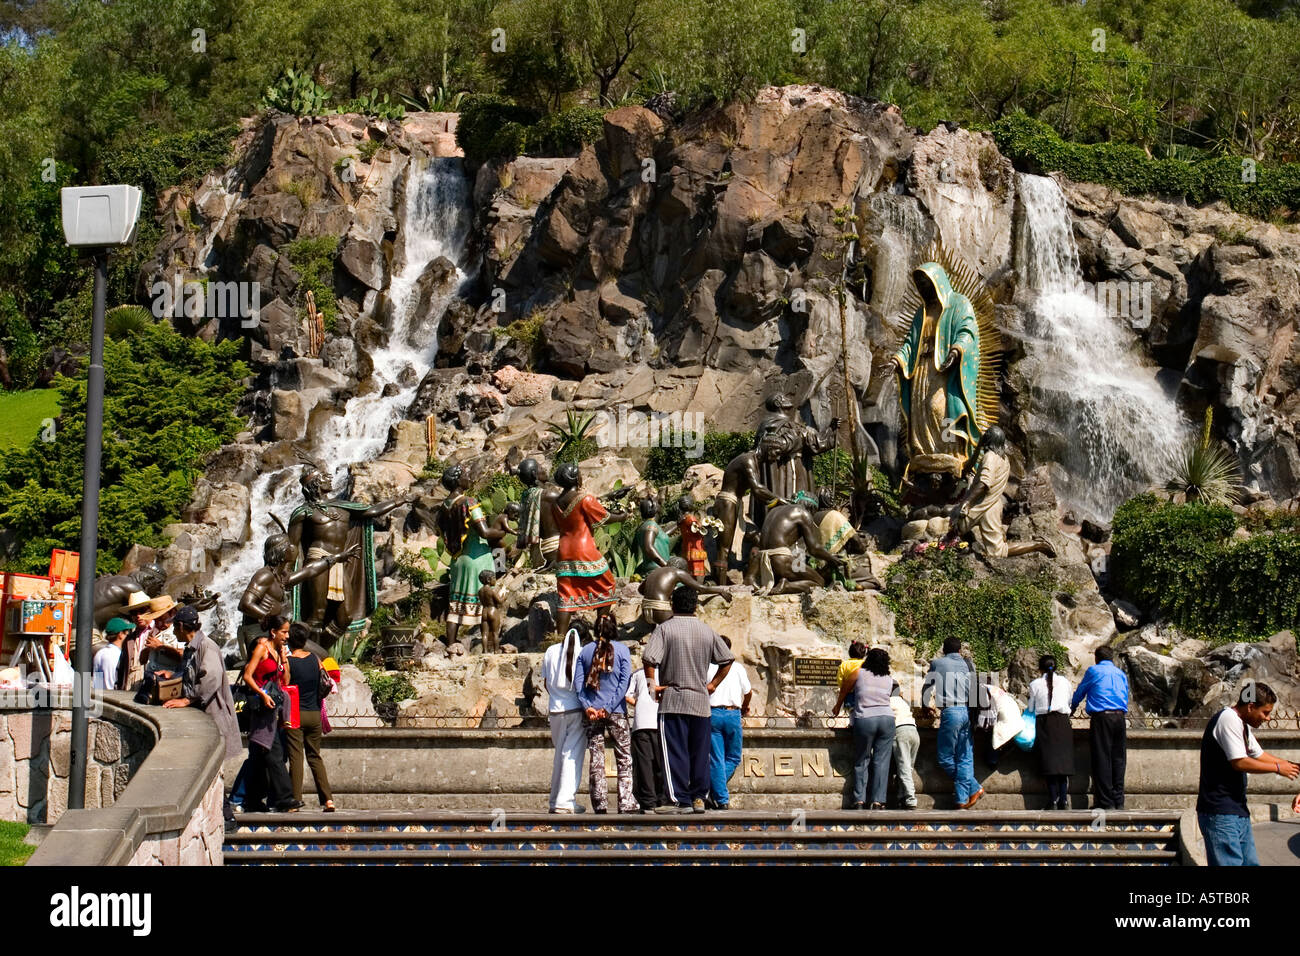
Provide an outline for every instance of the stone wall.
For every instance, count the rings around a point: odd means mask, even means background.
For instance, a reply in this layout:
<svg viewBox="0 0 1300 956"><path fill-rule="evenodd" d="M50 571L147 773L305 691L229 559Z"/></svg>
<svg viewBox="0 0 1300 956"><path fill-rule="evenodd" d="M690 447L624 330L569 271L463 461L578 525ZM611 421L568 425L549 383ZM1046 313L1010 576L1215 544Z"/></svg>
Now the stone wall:
<svg viewBox="0 0 1300 956"><path fill-rule="evenodd" d="M71 742L71 700L65 693L52 701L57 707L33 708L27 692L7 691L0 694L0 819L37 824L54 824L67 808ZM144 726L125 714L115 713L89 721L88 736L89 755L84 804L87 808L110 807L128 785L129 780L148 754L154 739Z"/></svg>
<svg viewBox="0 0 1300 956"><path fill-rule="evenodd" d="M328 736L323 752L336 803L343 809L481 810L494 808L546 810L553 750L548 730L424 730L420 729L342 730ZM837 809L846 804L852 773L852 739L849 729L785 729L752 728L745 731L742 762L731 782L733 809ZM1129 731L1126 810L1191 808L1196 800L1201 730ZM1036 752L1024 753L1011 744L1001 749L996 767L989 764L985 748L986 734L976 734L976 776L987 791L980 808L1001 810L1045 808L1047 795ZM921 809L952 809L952 784L937 766L935 730L921 728L921 746L916 766L918 803ZM1088 730L1082 725L1075 730L1075 771L1070 783L1071 807L1080 810L1090 806ZM1259 809L1270 803L1289 807L1295 786L1277 776L1260 776L1250 779L1251 802ZM1300 731L1260 732L1261 745L1271 752L1287 753L1300 747ZM606 747L606 776L613 777L613 747ZM231 778L240 761L232 759L225 768ZM587 775L584 768L579 793L587 792Z"/></svg>
<svg viewBox="0 0 1300 956"><path fill-rule="evenodd" d="M130 861L130 865L153 866L184 865L221 865L224 830L222 807L224 794L224 781L219 775L211 781L199 806L188 820L183 830L172 830L150 835L139 845Z"/></svg>
<svg viewBox="0 0 1300 956"><path fill-rule="evenodd" d="M222 859L223 820L222 811L224 783L220 769L225 746L213 719L194 708L168 709L135 705L127 692L103 693L104 716L116 726L127 724L150 736L151 746L131 752L140 755L129 782L110 806L64 811L29 861L28 866L183 865L221 865ZM93 741L95 748L108 747L110 737L101 731Z"/></svg>

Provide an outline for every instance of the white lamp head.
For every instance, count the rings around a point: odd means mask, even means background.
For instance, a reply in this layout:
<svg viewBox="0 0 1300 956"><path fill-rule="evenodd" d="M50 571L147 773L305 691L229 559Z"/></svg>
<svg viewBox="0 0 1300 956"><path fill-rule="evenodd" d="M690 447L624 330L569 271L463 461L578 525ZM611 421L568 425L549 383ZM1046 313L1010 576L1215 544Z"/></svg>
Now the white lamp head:
<svg viewBox="0 0 1300 956"><path fill-rule="evenodd" d="M71 187L61 189L62 219L67 245L79 248L99 248L129 245L134 239L143 195L138 187L126 185L101 186Z"/></svg>

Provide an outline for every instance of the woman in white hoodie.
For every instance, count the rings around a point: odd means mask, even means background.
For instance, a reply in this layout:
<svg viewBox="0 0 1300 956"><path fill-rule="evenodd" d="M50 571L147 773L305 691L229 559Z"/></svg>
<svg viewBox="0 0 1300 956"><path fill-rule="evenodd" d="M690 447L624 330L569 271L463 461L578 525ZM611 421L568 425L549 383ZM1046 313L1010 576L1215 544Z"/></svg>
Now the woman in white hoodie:
<svg viewBox="0 0 1300 956"><path fill-rule="evenodd" d="M549 803L550 813L575 813L577 788L582 775L587 743L582 708L578 698L574 675L581 641L578 628L585 622L575 621L562 642L551 646L544 654L542 668L543 682L549 698L549 724L555 749Z"/></svg>

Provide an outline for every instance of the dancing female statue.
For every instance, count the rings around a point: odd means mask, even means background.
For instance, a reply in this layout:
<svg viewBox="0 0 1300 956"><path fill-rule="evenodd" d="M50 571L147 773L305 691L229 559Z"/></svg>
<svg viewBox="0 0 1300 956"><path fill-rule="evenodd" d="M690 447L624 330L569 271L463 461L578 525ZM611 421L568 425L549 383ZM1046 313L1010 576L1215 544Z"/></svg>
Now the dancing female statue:
<svg viewBox="0 0 1300 956"><path fill-rule="evenodd" d="M559 633L567 632L573 612L593 609L598 618L608 613L614 603L615 579L605 558L597 548L593 534L594 528L607 520L621 521L629 517L624 513L607 511L596 497L582 490L580 472L576 464L566 463L556 469L555 480L562 490L551 510L560 538L555 570L559 600L557 626Z"/></svg>

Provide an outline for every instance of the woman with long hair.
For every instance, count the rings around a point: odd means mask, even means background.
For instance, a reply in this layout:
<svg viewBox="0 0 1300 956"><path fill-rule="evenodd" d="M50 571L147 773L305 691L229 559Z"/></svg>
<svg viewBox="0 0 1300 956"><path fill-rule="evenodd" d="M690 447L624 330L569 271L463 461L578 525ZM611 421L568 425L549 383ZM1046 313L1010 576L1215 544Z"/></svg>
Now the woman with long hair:
<svg viewBox="0 0 1300 956"><path fill-rule="evenodd" d="M631 742L626 710L626 698L631 678L631 658L627 647L617 641L617 625L611 614L597 617L595 628L596 640L582 650L578 657L575 678L579 702L584 711L589 763L589 790L595 814L602 814L608 811L605 766L605 735L610 734L614 744L618 786L618 809L620 813L637 812L638 805L633 793Z"/></svg>
<svg viewBox="0 0 1300 956"><path fill-rule="evenodd" d="M269 806L278 811L297 810L302 804L294 798L291 782L286 767L280 728L284 698L283 692L273 695L273 688L286 686L288 679L287 642L291 623L285 616L271 615L264 622L266 635L258 639L243 672L243 681L257 696L261 704L250 717L248 738L249 758L246 767L244 810L251 812L265 812Z"/></svg>
<svg viewBox="0 0 1300 956"><path fill-rule="evenodd" d="M585 622L577 619L562 641L549 647L544 654L542 667L543 683L549 698L548 710L551 734L555 750L548 810L553 813L574 813L576 809L576 796L585 750L584 711L577 694L576 674L578 653L581 642L579 627L585 630Z"/></svg>
<svg viewBox="0 0 1300 956"><path fill-rule="evenodd" d="M299 727L286 729L292 791L295 802L302 803L304 760L310 766L319 804L325 812L333 812L335 808L330 785L321 754L323 701L333 688L333 681L324 671L321 660L306 647L311 631L304 623L292 622L289 633L288 684L299 689Z"/></svg>
<svg viewBox="0 0 1300 956"><path fill-rule="evenodd" d="M869 650L853 681L845 681L832 713L836 716L851 692L856 696L850 716L855 746L854 770L853 809L863 809L869 796L871 810L885 809L885 805L895 731L895 718L890 702L891 697L899 692L899 686L889 673L889 654L884 648L876 647Z"/></svg>
<svg viewBox="0 0 1300 956"><path fill-rule="evenodd" d="M1068 810L1069 777L1073 771L1073 736L1070 718L1072 686L1069 680L1056 674L1057 661L1053 655L1043 655L1038 662L1042 676L1030 683L1028 707L1036 716L1036 744L1040 752L1041 770L1047 781L1050 803L1049 810Z"/></svg>

